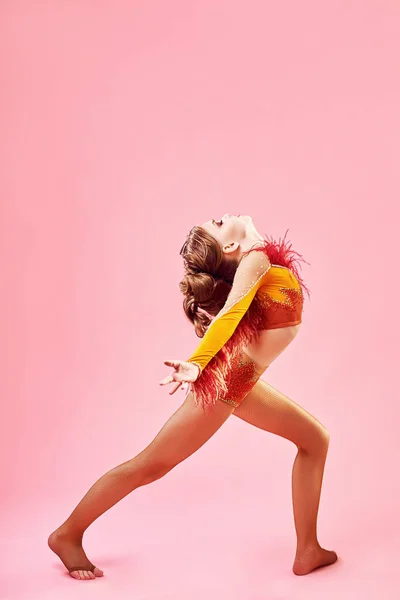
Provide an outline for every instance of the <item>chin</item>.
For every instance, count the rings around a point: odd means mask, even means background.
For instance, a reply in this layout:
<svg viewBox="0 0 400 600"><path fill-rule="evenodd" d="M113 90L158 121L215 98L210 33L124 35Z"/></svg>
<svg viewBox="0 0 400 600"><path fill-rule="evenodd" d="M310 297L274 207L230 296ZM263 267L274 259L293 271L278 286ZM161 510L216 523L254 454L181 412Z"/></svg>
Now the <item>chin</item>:
<svg viewBox="0 0 400 600"><path fill-rule="evenodd" d="M254 228L254 226L253 221L251 217L247 215L242 215L241 218L241 220L245 223L247 227Z"/></svg>

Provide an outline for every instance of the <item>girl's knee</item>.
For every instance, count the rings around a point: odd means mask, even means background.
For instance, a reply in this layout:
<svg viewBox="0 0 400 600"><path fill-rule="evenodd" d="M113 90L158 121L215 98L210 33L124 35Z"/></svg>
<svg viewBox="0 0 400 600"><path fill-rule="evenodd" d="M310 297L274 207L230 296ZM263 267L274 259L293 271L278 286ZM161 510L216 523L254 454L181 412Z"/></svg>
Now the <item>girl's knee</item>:
<svg viewBox="0 0 400 600"><path fill-rule="evenodd" d="M324 451L327 451L329 446L330 440L330 433L325 427L321 426L319 430L318 440L320 445L320 449Z"/></svg>
<svg viewBox="0 0 400 600"><path fill-rule="evenodd" d="M176 464L168 460L166 460L164 456L162 459L151 456L148 452L145 451L140 454L126 463L127 477L132 476L137 481L140 486L148 484L161 478L171 471Z"/></svg>
<svg viewBox="0 0 400 600"><path fill-rule="evenodd" d="M330 434L329 429L328 431L325 427L324 429L325 440L327 445L328 446L329 446L330 440Z"/></svg>
<svg viewBox="0 0 400 600"><path fill-rule="evenodd" d="M141 485L146 485L163 477L174 468L175 464L169 464L163 462L159 463L151 463L145 466L141 470Z"/></svg>
<svg viewBox="0 0 400 600"><path fill-rule="evenodd" d="M328 451L330 440L330 432L324 427L318 424L313 430L307 437L306 442L302 444L298 444L298 448L309 453L319 453L317 454L325 453Z"/></svg>

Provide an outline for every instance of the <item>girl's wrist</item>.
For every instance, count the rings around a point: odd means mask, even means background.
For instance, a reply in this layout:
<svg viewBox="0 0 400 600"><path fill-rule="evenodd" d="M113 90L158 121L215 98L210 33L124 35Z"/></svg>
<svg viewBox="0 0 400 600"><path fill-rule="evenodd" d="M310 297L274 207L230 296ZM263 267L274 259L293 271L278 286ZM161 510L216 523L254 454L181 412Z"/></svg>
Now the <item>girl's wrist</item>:
<svg viewBox="0 0 400 600"><path fill-rule="evenodd" d="M199 371L198 375L199 377L202 371L201 365L198 363L194 361L190 361L193 365L197 366Z"/></svg>

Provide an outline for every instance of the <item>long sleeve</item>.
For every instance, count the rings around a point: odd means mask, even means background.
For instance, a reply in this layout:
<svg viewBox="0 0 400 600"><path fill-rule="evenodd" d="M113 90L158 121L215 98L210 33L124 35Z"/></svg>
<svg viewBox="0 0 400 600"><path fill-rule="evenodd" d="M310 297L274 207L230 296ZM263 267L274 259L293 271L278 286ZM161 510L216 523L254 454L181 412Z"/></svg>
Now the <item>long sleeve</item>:
<svg viewBox="0 0 400 600"><path fill-rule="evenodd" d="M230 293L224 306L211 323L207 331L195 351L187 361L198 364L203 369L231 337L250 305L262 283L263 277L271 265L265 253L258 251L254 251L243 257L237 269Z"/></svg>

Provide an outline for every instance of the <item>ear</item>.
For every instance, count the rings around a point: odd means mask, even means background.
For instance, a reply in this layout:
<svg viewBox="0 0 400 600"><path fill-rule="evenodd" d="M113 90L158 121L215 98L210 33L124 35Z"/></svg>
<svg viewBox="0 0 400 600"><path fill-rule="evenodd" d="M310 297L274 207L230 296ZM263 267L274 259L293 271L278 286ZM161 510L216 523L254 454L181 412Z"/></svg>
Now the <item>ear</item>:
<svg viewBox="0 0 400 600"><path fill-rule="evenodd" d="M230 254L236 252L239 247L239 243L234 241L230 242L232 243L226 244L224 245L222 249L225 254Z"/></svg>

